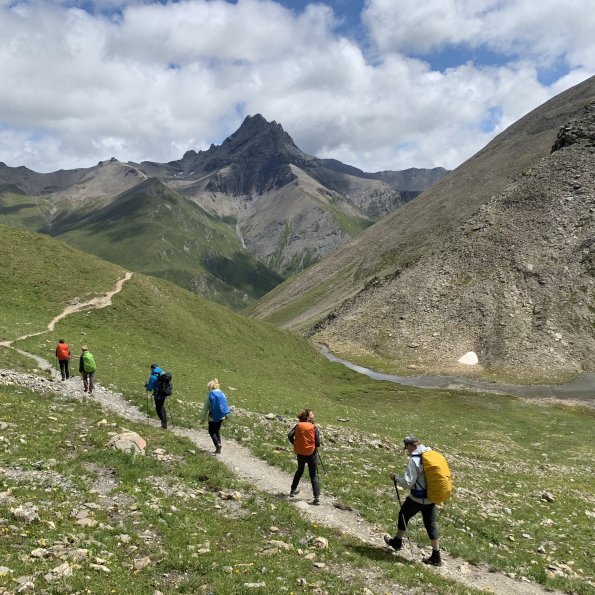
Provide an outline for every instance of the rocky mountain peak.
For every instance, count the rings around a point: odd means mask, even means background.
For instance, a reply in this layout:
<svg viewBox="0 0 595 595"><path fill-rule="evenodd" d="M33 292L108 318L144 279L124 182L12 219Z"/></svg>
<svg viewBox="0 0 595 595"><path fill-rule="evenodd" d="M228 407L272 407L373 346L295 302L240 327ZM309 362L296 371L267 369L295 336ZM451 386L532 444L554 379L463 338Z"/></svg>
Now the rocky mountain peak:
<svg viewBox="0 0 595 595"><path fill-rule="evenodd" d="M238 130L227 138L224 142L221 148L231 153L240 153L249 148L261 147L270 150L294 153L302 153L295 144L290 135L286 133L281 125L275 121L269 122L260 114L252 116L247 116Z"/></svg>

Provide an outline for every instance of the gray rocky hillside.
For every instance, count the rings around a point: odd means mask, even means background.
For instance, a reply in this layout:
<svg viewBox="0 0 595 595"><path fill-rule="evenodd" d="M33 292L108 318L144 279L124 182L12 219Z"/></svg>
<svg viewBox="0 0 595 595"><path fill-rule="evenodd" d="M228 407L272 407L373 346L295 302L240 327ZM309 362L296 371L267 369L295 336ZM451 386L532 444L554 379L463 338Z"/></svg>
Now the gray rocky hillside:
<svg viewBox="0 0 595 595"><path fill-rule="evenodd" d="M591 101L575 119L561 127L550 154L525 171L457 228L454 234L412 266L397 271L392 278L372 281L367 287L331 314L317 329L316 339L397 358L404 363L438 371L451 371L457 368L457 360L467 351L476 351L482 366L564 372L593 369L595 349L594 315L595 308L595 101Z"/></svg>
<svg viewBox="0 0 595 595"><path fill-rule="evenodd" d="M444 251L450 244L449 238L485 204L550 153L560 128L581 113L585 105L595 99L595 76L553 98L526 115L496 137L484 148L415 199L399 207L328 257L287 281L262 298L251 310L252 315L289 329L307 332L329 315L336 315L341 305L378 280L389 280L405 268L411 268L433 251Z"/></svg>

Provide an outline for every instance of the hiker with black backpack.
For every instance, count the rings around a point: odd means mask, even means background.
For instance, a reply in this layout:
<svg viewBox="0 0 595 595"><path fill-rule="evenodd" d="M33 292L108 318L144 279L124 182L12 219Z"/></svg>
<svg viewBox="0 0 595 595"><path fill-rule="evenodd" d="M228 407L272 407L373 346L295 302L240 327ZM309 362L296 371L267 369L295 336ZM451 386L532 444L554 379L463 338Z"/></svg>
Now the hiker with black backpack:
<svg viewBox="0 0 595 595"><path fill-rule="evenodd" d="M172 375L164 371L155 363L151 365L151 374L149 379L145 384L146 391L153 391L153 396L155 404L156 412L161 422L161 427L167 430L168 422L165 404L166 398L172 394L173 390L171 381Z"/></svg>
<svg viewBox="0 0 595 595"><path fill-rule="evenodd" d="M225 394L220 389L219 379L215 378L207 383L207 389L209 392L204 402L201 417L201 421L208 420L208 431L215 447L215 454L221 454L222 444L220 432L221 425L231 410L227 402Z"/></svg>
<svg viewBox="0 0 595 595"><path fill-rule="evenodd" d="M410 435L403 439L404 447L410 457L404 475L398 475L392 472L388 475L394 483L397 494L399 485L411 491L401 506L398 515L398 530L394 537L385 534L384 540L387 545L398 551L402 548L402 540L410 520L415 515L421 511L424 526L431 541L432 549L432 555L422 559L423 563L437 566L441 566L441 555L439 545L439 534L436 523L436 505L449 497L451 492L450 475L446 461L441 454L422 444L416 436ZM430 492L430 483L426 475L430 476L430 472L435 493ZM433 469L437 465L442 468Z"/></svg>

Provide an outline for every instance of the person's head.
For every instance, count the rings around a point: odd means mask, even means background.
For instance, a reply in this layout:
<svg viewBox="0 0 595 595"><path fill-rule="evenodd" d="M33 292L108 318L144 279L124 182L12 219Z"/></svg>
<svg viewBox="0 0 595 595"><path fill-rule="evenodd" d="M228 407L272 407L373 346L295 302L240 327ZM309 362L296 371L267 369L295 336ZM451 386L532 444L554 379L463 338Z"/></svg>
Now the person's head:
<svg viewBox="0 0 595 595"><path fill-rule="evenodd" d="M152 363L150 366L151 370L153 370L159 367L158 366L156 363Z"/></svg>
<svg viewBox="0 0 595 595"><path fill-rule="evenodd" d="M217 378L214 378L207 383L207 389L210 390L218 389L220 385L219 386L219 382Z"/></svg>
<svg viewBox="0 0 595 595"><path fill-rule="evenodd" d="M308 409L304 409L298 416L298 420L301 422L308 422L306 421L312 422L314 419L314 414L312 410Z"/></svg>
<svg viewBox="0 0 595 595"><path fill-rule="evenodd" d="M85 345L84 344L81 348L82 351L88 351L88 347Z"/></svg>
<svg viewBox="0 0 595 595"><path fill-rule="evenodd" d="M404 449L410 454L414 452L417 448L419 444L419 440L415 435L410 435L405 437L403 441L404 445Z"/></svg>
<svg viewBox="0 0 595 595"><path fill-rule="evenodd" d="M65 342L64 339L59 339L59 343L62 344Z"/></svg>

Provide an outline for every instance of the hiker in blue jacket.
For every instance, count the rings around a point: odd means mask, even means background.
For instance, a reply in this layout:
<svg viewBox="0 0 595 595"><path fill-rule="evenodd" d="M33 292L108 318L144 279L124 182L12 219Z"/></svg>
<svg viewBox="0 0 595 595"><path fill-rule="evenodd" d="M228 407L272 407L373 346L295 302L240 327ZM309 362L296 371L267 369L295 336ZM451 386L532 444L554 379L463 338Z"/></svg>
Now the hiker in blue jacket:
<svg viewBox="0 0 595 595"><path fill-rule="evenodd" d="M204 402L201 417L201 421L208 420L208 430L215 447L215 454L221 453L221 440L220 429L223 422L226 417L231 411L227 403L225 394L221 391L218 379L216 378L208 382L207 387L209 392Z"/></svg>
<svg viewBox="0 0 595 595"><path fill-rule="evenodd" d="M151 373L149 380L145 384L146 391L153 391L153 396L155 403L156 412L161 422L161 426L163 429L167 429L167 415L165 405L166 395L159 395L159 377L164 371L155 363L150 365Z"/></svg>

